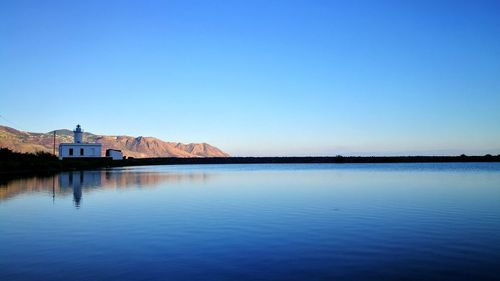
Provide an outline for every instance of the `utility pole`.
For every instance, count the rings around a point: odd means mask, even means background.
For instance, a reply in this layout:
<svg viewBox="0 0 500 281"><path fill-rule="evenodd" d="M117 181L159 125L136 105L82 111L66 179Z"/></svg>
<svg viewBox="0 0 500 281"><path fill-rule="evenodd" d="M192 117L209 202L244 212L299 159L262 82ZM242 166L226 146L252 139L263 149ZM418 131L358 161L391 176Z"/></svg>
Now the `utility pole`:
<svg viewBox="0 0 500 281"><path fill-rule="evenodd" d="M56 142L56 130L54 130L53 135L53 155L56 156L55 152Z"/></svg>

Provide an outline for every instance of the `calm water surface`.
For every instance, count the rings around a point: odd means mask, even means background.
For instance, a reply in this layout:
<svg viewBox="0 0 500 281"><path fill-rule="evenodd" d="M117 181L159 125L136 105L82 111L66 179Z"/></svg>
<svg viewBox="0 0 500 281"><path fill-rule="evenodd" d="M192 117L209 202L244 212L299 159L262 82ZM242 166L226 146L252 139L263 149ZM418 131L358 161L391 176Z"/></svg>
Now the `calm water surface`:
<svg viewBox="0 0 500 281"><path fill-rule="evenodd" d="M53 177L29 178L0 182L0 280L420 280L500 280L500 164L463 164L366 164L244 165L157 166L61 173Z"/></svg>

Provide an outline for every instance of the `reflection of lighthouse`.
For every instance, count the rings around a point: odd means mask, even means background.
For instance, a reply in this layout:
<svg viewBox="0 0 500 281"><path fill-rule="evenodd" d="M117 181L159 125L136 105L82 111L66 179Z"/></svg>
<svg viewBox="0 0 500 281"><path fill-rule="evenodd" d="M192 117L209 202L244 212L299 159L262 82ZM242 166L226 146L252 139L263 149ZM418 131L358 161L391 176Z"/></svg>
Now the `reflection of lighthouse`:
<svg viewBox="0 0 500 281"><path fill-rule="evenodd" d="M79 171L79 174L76 174L76 176L79 176L79 179L73 181L72 186L73 184L73 197L74 203L76 208L79 208L82 196L82 184L84 179L83 176L83 171Z"/></svg>
<svg viewBox="0 0 500 281"><path fill-rule="evenodd" d="M70 171L68 172L63 172L59 174L58 179L59 186L63 189L67 188L71 188L73 191L73 200L76 208L80 208L82 197L82 189L90 187L98 187L102 185L101 178L101 171Z"/></svg>

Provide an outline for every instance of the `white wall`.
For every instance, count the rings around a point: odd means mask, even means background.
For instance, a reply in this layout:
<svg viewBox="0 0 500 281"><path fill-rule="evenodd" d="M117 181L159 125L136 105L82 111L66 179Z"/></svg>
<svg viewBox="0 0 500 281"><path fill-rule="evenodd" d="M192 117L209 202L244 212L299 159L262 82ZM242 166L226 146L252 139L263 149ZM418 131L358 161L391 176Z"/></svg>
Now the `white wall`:
<svg viewBox="0 0 500 281"><path fill-rule="evenodd" d="M99 144L61 144L59 147L59 159L66 158L71 158L92 157L101 157L101 147L103 147ZM73 155L70 155L70 149L73 149ZM83 155L81 155L80 150L83 149Z"/></svg>
<svg viewBox="0 0 500 281"><path fill-rule="evenodd" d="M109 150L109 156L112 157L113 160L122 160L123 158L123 153L121 151Z"/></svg>

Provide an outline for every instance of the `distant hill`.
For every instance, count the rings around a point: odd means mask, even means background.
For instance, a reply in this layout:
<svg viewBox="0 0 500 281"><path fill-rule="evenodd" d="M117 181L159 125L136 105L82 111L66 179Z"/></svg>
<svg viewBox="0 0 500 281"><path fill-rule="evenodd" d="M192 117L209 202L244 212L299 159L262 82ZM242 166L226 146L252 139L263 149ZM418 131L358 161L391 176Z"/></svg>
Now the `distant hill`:
<svg viewBox="0 0 500 281"><path fill-rule="evenodd" d="M176 142L166 142L153 137L112 136L96 135L91 133L85 132L83 136L85 142L95 143L95 142L103 144L103 155L106 149L110 148L122 150L124 155L130 157L142 158L147 157L227 157L229 155L218 148L205 143L196 143L184 144ZM53 131L46 133L37 133L20 131L6 126L0 126L0 147L5 147L17 152L35 152L39 151L52 152L53 144ZM56 154L59 143L73 143L73 133L71 130L63 129L61 130L56 130Z"/></svg>

